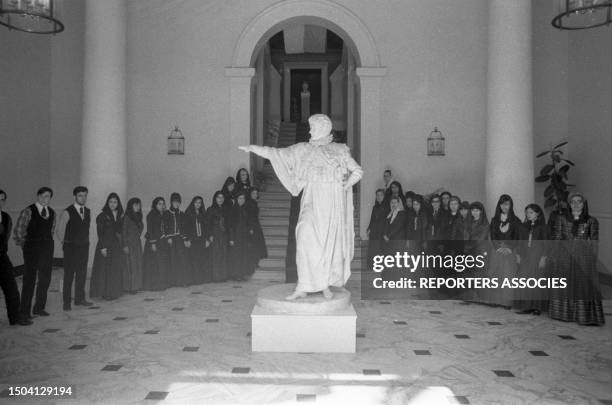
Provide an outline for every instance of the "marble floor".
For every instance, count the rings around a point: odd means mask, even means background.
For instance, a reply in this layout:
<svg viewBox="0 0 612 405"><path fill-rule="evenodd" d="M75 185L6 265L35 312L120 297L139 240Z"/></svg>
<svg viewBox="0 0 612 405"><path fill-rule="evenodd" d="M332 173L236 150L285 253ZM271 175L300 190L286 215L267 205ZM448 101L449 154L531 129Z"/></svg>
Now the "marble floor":
<svg viewBox="0 0 612 405"><path fill-rule="evenodd" d="M273 353L252 353L250 349L250 315L257 289L282 281L280 274L262 272L249 281L211 284L128 295L112 302L96 301L94 307L62 312L60 287L61 271L56 269L49 294L49 317L35 318L33 326L9 327L4 314L4 303L0 304L0 404L6 404L211 404L290 404L306 402L321 404L612 404L612 301L605 302L608 325L601 327L584 327L550 320L545 316L519 315L507 310L453 301L360 301L358 275L349 282L357 315L357 354ZM72 387L72 397L9 397L9 386L68 386Z"/></svg>

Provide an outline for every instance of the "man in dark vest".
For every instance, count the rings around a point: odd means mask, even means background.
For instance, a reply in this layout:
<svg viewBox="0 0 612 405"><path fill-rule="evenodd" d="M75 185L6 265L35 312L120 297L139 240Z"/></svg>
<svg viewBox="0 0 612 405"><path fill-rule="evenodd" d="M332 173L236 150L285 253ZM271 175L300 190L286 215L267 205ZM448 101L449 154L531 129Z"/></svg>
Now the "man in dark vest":
<svg viewBox="0 0 612 405"><path fill-rule="evenodd" d="M14 277L13 268L12 264L8 256L8 243L12 226L12 221L8 213L2 211L6 201L7 193L0 189L0 287L4 293L8 318L10 325L29 325L33 323L29 320L21 318L19 311L20 297L18 287Z"/></svg>
<svg viewBox="0 0 612 405"><path fill-rule="evenodd" d="M32 313L41 316L50 316L45 310L47 294L51 279L54 244L53 236L55 224L55 211L48 206L54 192L48 187L41 187L37 193L37 201L21 211L14 232L14 238L17 245L22 247L24 260L24 269L20 311L23 318L28 319L32 317L30 313L34 290L36 284L36 299ZM35 283L38 277L38 284Z"/></svg>
<svg viewBox="0 0 612 405"><path fill-rule="evenodd" d="M75 281L74 294L74 305L91 306L91 302L86 301L85 296L85 286L87 271L89 248L90 216L90 209L85 206L87 200L88 190L85 186L76 186L73 191L75 203L67 207L63 212L56 228L56 235L63 247L64 257L63 302L63 310L71 310L71 297L73 280Z"/></svg>

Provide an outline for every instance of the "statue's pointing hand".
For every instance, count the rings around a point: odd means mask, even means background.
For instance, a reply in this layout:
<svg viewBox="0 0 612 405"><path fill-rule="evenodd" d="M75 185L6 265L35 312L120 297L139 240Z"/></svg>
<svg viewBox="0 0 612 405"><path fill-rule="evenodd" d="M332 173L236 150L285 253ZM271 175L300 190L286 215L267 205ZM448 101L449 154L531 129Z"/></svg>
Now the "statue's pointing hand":
<svg viewBox="0 0 612 405"><path fill-rule="evenodd" d="M239 146L238 148L243 151L248 153L253 151L252 150L252 149L250 145L246 145L248 146Z"/></svg>

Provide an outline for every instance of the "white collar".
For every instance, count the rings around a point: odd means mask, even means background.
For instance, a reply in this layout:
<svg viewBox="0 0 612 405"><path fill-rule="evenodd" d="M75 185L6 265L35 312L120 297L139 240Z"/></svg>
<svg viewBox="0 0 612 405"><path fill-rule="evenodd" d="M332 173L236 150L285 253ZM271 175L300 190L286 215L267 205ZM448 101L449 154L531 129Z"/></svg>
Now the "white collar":
<svg viewBox="0 0 612 405"><path fill-rule="evenodd" d="M85 206L83 205L81 205L75 202L73 205L76 209L78 212L80 209L81 208L85 208Z"/></svg>
<svg viewBox="0 0 612 405"><path fill-rule="evenodd" d="M37 208L39 213L42 213L42 210L46 207L42 206L39 202L36 202L35 204Z"/></svg>

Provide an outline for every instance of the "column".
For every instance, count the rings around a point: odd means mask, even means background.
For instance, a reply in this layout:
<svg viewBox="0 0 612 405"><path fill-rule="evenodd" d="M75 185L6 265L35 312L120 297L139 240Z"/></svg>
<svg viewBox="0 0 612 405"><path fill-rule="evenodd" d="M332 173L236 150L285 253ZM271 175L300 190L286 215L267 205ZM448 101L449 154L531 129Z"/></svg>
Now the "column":
<svg viewBox="0 0 612 405"><path fill-rule="evenodd" d="M487 117L486 152L485 183L487 213L492 216L499 196L504 193L512 196L516 212L521 218L524 205L534 201L534 174L533 131L531 53L531 0L491 0L489 4L489 21Z"/></svg>
<svg viewBox="0 0 612 405"><path fill-rule="evenodd" d="M360 186L360 232L362 240L367 238L366 230L369 223L372 202L375 191L382 175L383 166L380 157L381 144L380 123L380 87L382 79L386 74L386 68L361 67L356 69L356 73L359 78L360 88L360 130L361 146L360 150L361 162L364 173Z"/></svg>
<svg viewBox="0 0 612 405"><path fill-rule="evenodd" d="M125 205L127 186L126 124L126 13L126 4L124 0L87 0L85 6L85 40L83 114L81 157L81 183L89 188L89 205L96 216L110 192L117 192Z"/></svg>
<svg viewBox="0 0 612 405"><path fill-rule="evenodd" d="M250 67L231 67L225 69L225 76L229 78L230 83L230 119L229 123L230 133L230 148L228 157L229 169L231 173L235 172L241 167L250 167L250 158L248 154L238 149L238 146L249 145L251 142L251 81L255 73L255 69Z"/></svg>

